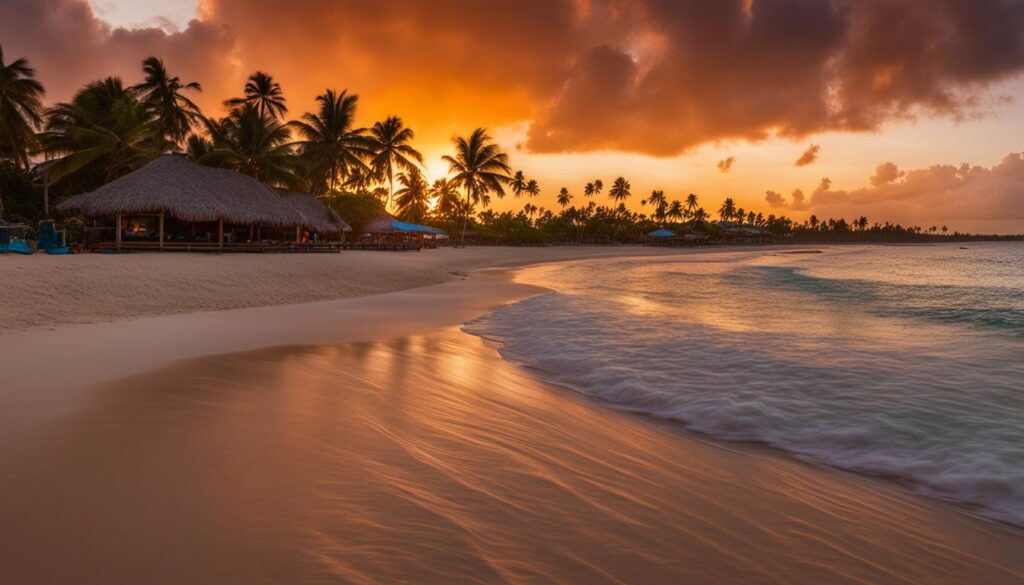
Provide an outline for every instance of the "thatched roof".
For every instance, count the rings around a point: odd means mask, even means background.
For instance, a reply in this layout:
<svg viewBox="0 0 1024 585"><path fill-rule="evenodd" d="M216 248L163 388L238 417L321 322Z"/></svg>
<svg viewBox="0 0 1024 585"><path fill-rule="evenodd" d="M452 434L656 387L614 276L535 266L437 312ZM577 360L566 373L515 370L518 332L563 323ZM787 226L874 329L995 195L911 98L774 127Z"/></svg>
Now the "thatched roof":
<svg viewBox="0 0 1024 585"><path fill-rule="evenodd" d="M438 235L443 235L447 233L442 230L428 226L399 221L392 215L385 213L375 218L366 224L362 231L364 233L388 234L393 233L424 233Z"/></svg>
<svg viewBox="0 0 1024 585"><path fill-rule="evenodd" d="M282 192L281 196L302 218L302 225L315 231L326 233L351 232L352 228L335 212L319 201L314 195L295 192Z"/></svg>
<svg viewBox="0 0 1024 585"><path fill-rule="evenodd" d="M154 213L162 211L185 221L215 221L222 218L228 223L257 224L285 227L304 223L301 215L278 194L255 179L231 170L214 168L198 165L179 155L163 155L135 171L117 179L91 192L74 196L60 205L59 210L66 213L77 213L89 217L101 217L129 213Z"/></svg>
<svg viewBox="0 0 1024 585"><path fill-rule="evenodd" d="M398 230L394 230L391 226L391 222L395 220L394 216L384 213L369 221L363 228L363 233L394 233Z"/></svg>

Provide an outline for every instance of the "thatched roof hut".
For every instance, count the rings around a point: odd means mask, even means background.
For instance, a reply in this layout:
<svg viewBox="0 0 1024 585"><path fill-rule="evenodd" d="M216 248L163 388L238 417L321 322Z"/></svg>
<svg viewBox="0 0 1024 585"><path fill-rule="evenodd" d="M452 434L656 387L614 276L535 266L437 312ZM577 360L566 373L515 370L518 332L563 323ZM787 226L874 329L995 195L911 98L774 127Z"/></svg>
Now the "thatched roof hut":
<svg viewBox="0 0 1024 585"><path fill-rule="evenodd" d="M280 194L284 199L302 218L302 225L317 232L328 233L351 232L352 228L334 211L320 202L315 196L310 194L286 191Z"/></svg>
<svg viewBox="0 0 1024 585"><path fill-rule="evenodd" d="M184 221L205 222L223 219L225 223L240 224L257 224L280 227L289 227L313 222L312 228L329 223L315 213L301 212L276 192L255 179L231 170L214 168L198 165L179 155L170 154L159 157L146 165L91 192L72 197L60 205L59 210L66 213L76 213L89 217L104 217L119 214L166 213ZM308 202L302 202L301 209L310 207Z"/></svg>

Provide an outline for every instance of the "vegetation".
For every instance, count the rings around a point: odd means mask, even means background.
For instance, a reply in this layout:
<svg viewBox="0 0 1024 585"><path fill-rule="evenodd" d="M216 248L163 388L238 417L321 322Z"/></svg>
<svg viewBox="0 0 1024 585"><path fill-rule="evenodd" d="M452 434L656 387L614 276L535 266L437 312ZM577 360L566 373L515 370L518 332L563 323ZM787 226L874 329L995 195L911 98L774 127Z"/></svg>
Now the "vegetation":
<svg viewBox="0 0 1024 585"><path fill-rule="evenodd" d="M450 180L457 188L461 187L465 193L465 203L462 212L463 217L460 244L464 244L469 217L477 205L489 206L491 192L500 196L504 196L504 186L511 182L508 157L482 128L478 128L468 138L458 137L452 138L456 152L454 156L444 155L443 160L448 163L451 176Z"/></svg>
<svg viewBox="0 0 1024 585"><path fill-rule="evenodd" d="M47 173L54 201L95 188L129 172L166 153L175 151L198 163L236 170L272 186L317 194L357 230L387 209L406 221L434 224L456 234L460 244L469 232L481 243L525 244L642 242L650 231L661 228L722 241L828 242L913 241L965 237L943 226L907 227L886 222L871 224L866 217L822 220L813 215L803 222L742 209L729 197L717 209L718 222L712 222L695 193L678 200L657 189L641 202L642 214L626 207L633 193L630 181L622 175L612 180L606 206L600 203L605 184L598 177L581 186L582 203L575 206L571 187L563 185L556 194L557 211L533 204L542 191L539 181L509 167L509 156L482 128L452 139L454 153L443 157L450 174L430 184L423 173L423 155L413 146L415 131L394 115L365 128L357 124L358 95L329 88L316 98L316 108L290 121L283 87L266 72L253 72L242 89L242 95L222 102L228 110L222 118L204 116L193 99L202 89L198 82L185 82L168 71L161 60L152 56L142 62L143 82L128 87L116 76L87 83L67 102L42 109L44 90L26 58L6 62L0 47L0 214L29 223L42 217L40 174ZM527 198L520 212L488 210L493 197L504 198L507 188L515 198ZM45 167L30 164L43 158L50 160Z"/></svg>
<svg viewBox="0 0 1024 585"><path fill-rule="evenodd" d="M343 181L348 180L351 186L364 186L361 178L370 175L370 169L365 161L373 153L372 142L366 134L366 129L355 127L355 120L358 97L343 91L339 93L330 88L315 99L319 105L319 113L304 113L301 120L292 124L301 140L294 143L298 159L297 166L304 169L304 177L310 192L319 195L337 193Z"/></svg>
<svg viewBox="0 0 1024 585"><path fill-rule="evenodd" d="M400 219L416 223L421 222L429 216L429 203L431 195L430 187L417 167L413 166L406 172L400 173L398 178L401 188L395 193L397 206L400 212Z"/></svg>
<svg viewBox="0 0 1024 585"><path fill-rule="evenodd" d="M8 159L25 168L29 167L30 155L38 148L37 132L43 124L42 111L42 98L44 91L42 84L35 79L35 71L25 58L19 58L9 63L5 63L2 47L0 47L0 159Z"/></svg>
<svg viewBox="0 0 1024 585"><path fill-rule="evenodd" d="M418 165L422 165L423 159L422 155L410 145L415 136L413 130L405 126L400 118L392 116L381 122L376 123L372 129L372 135L373 143L371 147L372 155L370 162L377 177L386 177L389 185L387 206L390 206L391 200L394 195L394 173L396 168L411 173L418 170Z"/></svg>

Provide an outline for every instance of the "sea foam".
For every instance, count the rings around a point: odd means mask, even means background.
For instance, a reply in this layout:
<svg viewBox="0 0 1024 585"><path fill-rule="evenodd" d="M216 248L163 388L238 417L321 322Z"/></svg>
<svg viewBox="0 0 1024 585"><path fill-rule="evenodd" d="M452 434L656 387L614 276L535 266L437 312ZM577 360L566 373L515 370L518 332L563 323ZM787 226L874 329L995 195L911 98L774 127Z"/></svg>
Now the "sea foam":
<svg viewBox="0 0 1024 585"><path fill-rule="evenodd" d="M913 264L936 253L912 249L871 248L825 254L813 259L784 257L708 260L601 262L546 269L527 279L558 289L503 308L466 326L467 331L499 342L502 356L536 370L542 377L629 410L683 423L691 430L726 439L764 442L818 462L853 471L897 479L923 492L974 506L980 513L1024 526L1024 340L1015 329L1019 299L1004 280L971 290L963 282L945 282L935 273L916 295L894 293L893 287L914 287L911 282L867 278L863 267L869 262ZM835 278L852 254L857 256L856 278ZM927 288L945 287L947 298L927 294ZM967 308L967 318L949 317Z"/></svg>

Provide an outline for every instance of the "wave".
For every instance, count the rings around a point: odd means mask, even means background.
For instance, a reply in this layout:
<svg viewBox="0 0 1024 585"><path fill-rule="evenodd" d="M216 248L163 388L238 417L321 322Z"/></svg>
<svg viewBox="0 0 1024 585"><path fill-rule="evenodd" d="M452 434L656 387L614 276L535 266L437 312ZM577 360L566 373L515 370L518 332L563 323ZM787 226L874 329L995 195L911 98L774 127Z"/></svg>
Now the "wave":
<svg viewBox="0 0 1024 585"><path fill-rule="evenodd" d="M769 286L820 295L830 302L859 304L878 316L929 320L1003 330L1024 338L1024 296L1018 288L998 286L978 286L923 284L899 284L857 279L833 279L816 276L808 269L790 266L750 267L770 280Z"/></svg>
<svg viewBox="0 0 1024 585"><path fill-rule="evenodd" d="M978 506L980 513L1024 527L1024 368L1019 337L959 327L919 326L913 321L888 322L891 317L924 317L946 323L995 326L1019 334L1018 313L985 306L972 310L963 303L936 317L926 308L939 290L934 287L912 293L901 286L822 279L788 267L733 266L718 280L719 294L742 291L765 304L757 309L773 315L775 322L793 321L805 329L798 334L783 327L719 328L691 313L702 306L683 303L676 311L638 310L622 299L608 296L608 283L589 289L579 283L602 279L608 267L575 268L573 294L549 292L500 309L463 327L467 332L498 342L502 357L534 369L543 378L632 411L683 423L688 429L724 439L763 442L810 459L851 471L897 478L928 494ZM678 264L653 269L648 265L622 277L637 291L648 281L646 300L672 306L672 300L709 294L679 288ZM845 315L839 323L814 329L813 321L850 302L880 317ZM882 326L890 328L889 336L867 336L858 331ZM795 291L818 300L805 302ZM708 278L694 280L712 287Z"/></svg>

